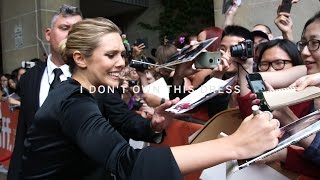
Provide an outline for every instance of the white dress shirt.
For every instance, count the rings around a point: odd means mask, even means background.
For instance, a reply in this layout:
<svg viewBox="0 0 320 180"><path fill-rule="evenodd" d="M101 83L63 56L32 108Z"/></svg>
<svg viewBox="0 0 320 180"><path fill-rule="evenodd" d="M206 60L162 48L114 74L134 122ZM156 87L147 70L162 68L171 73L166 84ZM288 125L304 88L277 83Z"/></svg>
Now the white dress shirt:
<svg viewBox="0 0 320 180"><path fill-rule="evenodd" d="M51 60L51 53L48 57L47 61L47 65L45 69L41 80L39 96L39 102L40 108L48 95L50 86L52 82L54 79L54 75L53 71L55 68L59 68L61 69L63 73L60 77L60 80L63 81L67 80L67 77L71 77L71 73L69 71L69 66L65 64L59 67L54 64Z"/></svg>

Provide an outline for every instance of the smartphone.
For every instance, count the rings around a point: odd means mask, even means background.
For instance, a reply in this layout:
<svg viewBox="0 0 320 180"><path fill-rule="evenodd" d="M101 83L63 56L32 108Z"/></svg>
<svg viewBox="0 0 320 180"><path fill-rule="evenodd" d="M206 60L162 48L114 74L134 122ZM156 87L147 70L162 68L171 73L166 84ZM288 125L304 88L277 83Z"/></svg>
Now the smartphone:
<svg viewBox="0 0 320 180"><path fill-rule="evenodd" d="M283 12L290 13L292 5L292 0L282 0L282 2L279 8L279 12Z"/></svg>
<svg viewBox="0 0 320 180"><path fill-rule="evenodd" d="M213 52L203 52L198 55L195 60L195 68L198 69L214 69L217 65L221 64L221 52L217 51Z"/></svg>
<svg viewBox="0 0 320 180"><path fill-rule="evenodd" d="M266 86L260 74L258 73L253 73L251 74L247 74L246 76L247 82L248 80L249 87L253 93L254 92L257 96L257 97L260 101L260 110L265 111L270 111L270 110L263 96L263 92L267 90Z"/></svg>

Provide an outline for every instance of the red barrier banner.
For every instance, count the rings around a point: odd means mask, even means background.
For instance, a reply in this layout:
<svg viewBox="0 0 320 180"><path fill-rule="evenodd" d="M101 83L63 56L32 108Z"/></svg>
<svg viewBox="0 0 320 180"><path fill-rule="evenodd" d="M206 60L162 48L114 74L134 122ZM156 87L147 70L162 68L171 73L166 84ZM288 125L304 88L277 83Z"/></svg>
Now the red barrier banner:
<svg viewBox="0 0 320 180"><path fill-rule="evenodd" d="M9 104L6 102L1 102L2 122L1 122L0 143L0 163L6 168L8 168L10 160L11 154L13 151L15 140L16 131L18 119L19 110L15 108L10 108Z"/></svg>

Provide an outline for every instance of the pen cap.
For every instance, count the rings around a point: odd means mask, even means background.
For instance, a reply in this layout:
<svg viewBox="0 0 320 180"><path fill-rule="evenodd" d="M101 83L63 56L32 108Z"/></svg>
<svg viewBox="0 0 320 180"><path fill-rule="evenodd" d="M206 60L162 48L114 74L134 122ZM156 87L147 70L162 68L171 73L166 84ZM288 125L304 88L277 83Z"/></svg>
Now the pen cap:
<svg viewBox="0 0 320 180"><path fill-rule="evenodd" d="M257 105L253 105L251 108L253 112L256 111L260 110L260 107Z"/></svg>

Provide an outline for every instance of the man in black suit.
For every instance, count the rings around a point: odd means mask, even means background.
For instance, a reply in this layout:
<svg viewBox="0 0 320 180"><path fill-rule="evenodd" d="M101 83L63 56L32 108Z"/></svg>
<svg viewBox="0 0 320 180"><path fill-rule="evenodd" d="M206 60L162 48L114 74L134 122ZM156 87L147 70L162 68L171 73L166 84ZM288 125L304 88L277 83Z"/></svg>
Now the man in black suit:
<svg viewBox="0 0 320 180"><path fill-rule="evenodd" d="M11 160L7 177L8 180L16 180L20 179L21 170L22 156L24 149L24 140L27 129L29 128L36 112L41 106L48 94L50 86L54 79L54 75L53 71L55 68L59 68L63 71L59 77L61 81L71 76L68 67L64 62L59 53L59 43L67 37L68 33L73 24L83 19L80 10L76 7L66 5L62 5L58 12L53 17L51 23L51 27L46 29L45 35L47 40L50 44L51 53L48 57L46 62L41 63L30 69L22 76L17 88L17 92L21 98L21 104L16 135L15 145Z"/></svg>

